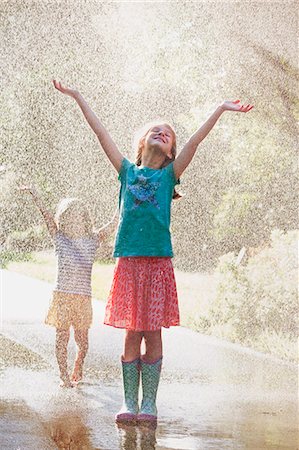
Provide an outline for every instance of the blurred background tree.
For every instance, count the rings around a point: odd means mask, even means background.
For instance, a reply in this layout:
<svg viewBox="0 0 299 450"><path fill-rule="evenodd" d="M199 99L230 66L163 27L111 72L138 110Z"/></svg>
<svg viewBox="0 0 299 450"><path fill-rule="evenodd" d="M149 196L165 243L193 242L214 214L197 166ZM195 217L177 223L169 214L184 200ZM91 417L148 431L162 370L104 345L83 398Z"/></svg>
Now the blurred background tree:
<svg viewBox="0 0 299 450"><path fill-rule="evenodd" d="M200 146L194 160L183 176L180 190L185 196L173 205L172 228L177 267L194 271L212 269L220 255L231 251L236 252L243 246L261 246L269 244L272 229L289 230L297 228L296 192L298 172L296 152L296 119L298 115L297 87L298 73L295 64L297 53L295 2L280 3L190 2L135 3L82 1L59 2L5 1L1 2L2 44L6 62L3 68L2 116L1 189L1 242L6 244L11 233L36 230L46 246L50 245L38 227L43 222L29 199L19 193L17 187L23 183L35 183L45 202L54 211L59 199L65 196L80 196L89 205L97 227L108 221L117 205L118 189L117 177L85 122L75 102L55 92L50 80L55 77L80 90L104 123L125 155L133 159L132 137L136 129L155 117L163 117L176 127L179 148L222 100L239 98L256 106L249 115L225 114L211 134Z"/></svg>

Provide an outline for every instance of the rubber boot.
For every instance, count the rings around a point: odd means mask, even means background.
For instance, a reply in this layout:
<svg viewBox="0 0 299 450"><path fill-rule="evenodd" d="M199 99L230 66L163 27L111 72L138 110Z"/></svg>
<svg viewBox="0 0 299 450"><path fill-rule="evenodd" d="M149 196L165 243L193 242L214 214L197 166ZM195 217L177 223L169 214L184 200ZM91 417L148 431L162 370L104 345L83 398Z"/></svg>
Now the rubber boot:
<svg viewBox="0 0 299 450"><path fill-rule="evenodd" d="M159 383L160 375L162 364L162 357L157 360L151 363L145 361L141 359L141 369L142 383L143 397L140 411L137 417L138 421L157 421L157 412L156 401L157 391Z"/></svg>
<svg viewBox="0 0 299 450"><path fill-rule="evenodd" d="M123 384L124 388L124 402L122 407L118 414L114 417L117 422L135 421L137 417L138 411L138 393L139 389L140 369L140 359L138 358L133 361L129 362L122 361Z"/></svg>

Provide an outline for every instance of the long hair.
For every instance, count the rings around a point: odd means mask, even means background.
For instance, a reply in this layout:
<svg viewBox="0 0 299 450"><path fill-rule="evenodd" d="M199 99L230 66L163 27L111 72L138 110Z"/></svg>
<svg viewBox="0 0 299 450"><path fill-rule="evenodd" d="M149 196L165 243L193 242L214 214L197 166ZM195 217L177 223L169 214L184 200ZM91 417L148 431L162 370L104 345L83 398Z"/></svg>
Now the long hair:
<svg viewBox="0 0 299 450"><path fill-rule="evenodd" d="M87 207L83 202L83 201L77 198L64 198L58 204L55 216L55 221L57 226L60 231L64 231L67 230L67 226L70 222L70 220L76 220L75 218L76 214L80 214L83 218L83 223L86 236L91 236L93 233L93 223Z"/></svg>
<svg viewBox="0 0 299 450"><path fill-rule="evenodd" d="M138 166L140 166L142 162L142 154L144 147L144 142L147 134L151 128L160 124L164 121L156 121L146 124L136 135L135 140L135 147L137 143L137 153L135 163ZM174 130L172 126L167 123L164 123L171 131L173 135L173 144L171 150L171 158L166 156L161 168L165 167L175 160L177 152L176 143L176 135ZM174 188L173 199L178 199L182 197Z"/></svg>

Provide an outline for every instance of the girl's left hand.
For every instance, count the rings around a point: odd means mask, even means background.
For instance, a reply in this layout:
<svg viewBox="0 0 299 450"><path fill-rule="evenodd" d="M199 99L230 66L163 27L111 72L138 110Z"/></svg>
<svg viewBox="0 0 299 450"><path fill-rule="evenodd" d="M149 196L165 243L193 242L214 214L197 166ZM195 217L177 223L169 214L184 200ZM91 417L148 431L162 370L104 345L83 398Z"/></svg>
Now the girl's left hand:
<svg viewBox="0 0 299 450"><path fill-rule="evenodd" d="M78 93L78 91L77 90L68 88L64 86L62 86L61 82L54 80L53 81L54 87L62 93L69 96L74 98Z"/></svg>
<svg viewBox="0 0 299 450"><path fill-rule="evenodd" d="M225 111L246 112L250 111L253 107L254 106L249 104L245 105L241 105L240 102L240 100L235 100L237 101L224 101L222 105L221 104L221 108Z"/></svg>
<svg viewBox="0 0 299 450"><path fill-rule="evenodd" d="M33 196L37 196L37 192L34 186L24 185L23 185L19 187L19 190L22 192L28 192Z"/></svg>

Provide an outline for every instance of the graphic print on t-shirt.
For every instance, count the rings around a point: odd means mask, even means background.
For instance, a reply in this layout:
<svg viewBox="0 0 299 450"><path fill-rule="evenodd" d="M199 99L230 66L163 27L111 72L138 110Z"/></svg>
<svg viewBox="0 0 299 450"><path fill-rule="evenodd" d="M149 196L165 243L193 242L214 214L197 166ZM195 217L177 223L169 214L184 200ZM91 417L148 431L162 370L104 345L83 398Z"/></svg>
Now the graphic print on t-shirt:
<svg viewBox="0 0 299 450"><path fill-rule="evenodd" d="M135 198L134 200L134 204L132 209L136 209L140 204L144 202L148 202L154 205L158 209L160 209L160 206L155 196L156 191L160 187L161 183L159 182L150 182L148 178L147 178L142 175L138 175L134 183L134 184L128 186L128 189L132 194Z"/></svg>

